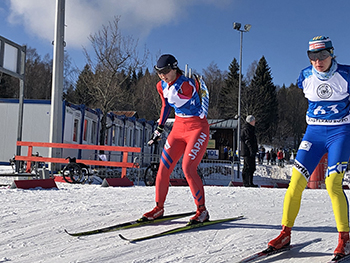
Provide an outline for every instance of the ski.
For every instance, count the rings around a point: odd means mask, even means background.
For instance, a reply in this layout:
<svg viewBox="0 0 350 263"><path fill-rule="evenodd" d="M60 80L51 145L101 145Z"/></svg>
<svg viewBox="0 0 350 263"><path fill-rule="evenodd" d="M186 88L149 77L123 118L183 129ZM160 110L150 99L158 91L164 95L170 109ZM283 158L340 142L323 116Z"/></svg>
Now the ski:
<svg viewBox="0 0 350 263"><path fill-rule="evenodd" d="M268 248L260 252L254 254L250 256L239 261L239 263L255 262L269 256L277 254L294 249L303 247L308 245L312 243L320 242L323 239L319 238L307 242L294 244L281 248L282 249L273 250L269 248Z"/></svg>
<svg viewBox="0 0 350 263"><path fill-rule="evenodd" d="M338 256L340 255L335 256L332 260L327 262L328 263L334 263L347 262L350 258L350 254L343 256Z"/></svg>
<svg viewBox="0 0 350 263"><path fill-rule="evenodd" d="M139 241L146 240L163 236L177 233L187 231L193 229L207 226L226 222L238 220L243 218L244 216L242 215L240 216L230 218L214 220L201 223L191 224L187 224L187 225L175 228L159 233L151 235L141 237L132 239L127 238L120 234L119 235L121 239L131 242L135 242Z"/></svg>
<svg viewBox="0 0 350 263"><path fill-rule="evenodd" d="M72 233L67 231L66 228L64 231L71 236L75 236L75 237L92 235L102 233L110 232L122 229L125 229L138 227L149 224L154 224L176 219L193 215L197 212L189 212L187 213L171 214L154 220L142 221L142 218L137 220L127 222L114 225L107 227L92 230L81 232Z"/></svg>

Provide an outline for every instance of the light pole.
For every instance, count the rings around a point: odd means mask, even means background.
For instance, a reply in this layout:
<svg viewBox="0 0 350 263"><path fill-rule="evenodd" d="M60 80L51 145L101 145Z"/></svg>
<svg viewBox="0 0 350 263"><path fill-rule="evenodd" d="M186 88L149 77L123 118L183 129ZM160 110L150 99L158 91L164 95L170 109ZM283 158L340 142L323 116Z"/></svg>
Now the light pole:
<svg viewBox="0 0 350 263"><path fill-rule="evenodd" d="M239 178L240 172L240 144L241 134L240 136L241 130L241 124L240 126L241 118L241 85L242 79L241 81L242 71L242 52L243 32L247 32L251 29L251 25L249 24L244 25L244 29L241 29L241 23L234 22L233 25L233 29L234 29L240 32L240 51L239 72L239 80L238 101L238 111L237 116L238 114L237 123L237 155L238 159L237 170L238 168L237 174L237 178Z"/></svg>

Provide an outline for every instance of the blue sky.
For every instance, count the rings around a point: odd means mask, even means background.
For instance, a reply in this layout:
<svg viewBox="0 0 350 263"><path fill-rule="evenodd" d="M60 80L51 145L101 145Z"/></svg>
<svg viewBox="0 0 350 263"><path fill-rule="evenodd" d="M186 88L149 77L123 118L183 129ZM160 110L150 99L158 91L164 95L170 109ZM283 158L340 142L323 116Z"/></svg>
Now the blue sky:
<svg viewBox="0 0 350 263"><path fill-rule="evenodd" d="M350 11L350 1L300 0L290 1L270 0L129 0L66 0L66 49L73 63L82 69L86 61L81 47L89 48L88 35L97 32L103 24L113 20L114 16L121 16L120 26L123 36L131 36L139 41L140 51L145 47L150 50L149 69L153 66L161 53L171 53L178 59L180 67L184 69L185 64L200 73L213 62L222 70L227 70L234 57L239 61L240 33L232 28L233 21L252 25L251 31L243 34L243 62L242 68L244 76L250 64L264 56L270 66L274 84L281 86L295 83L301 69L309 65L306 53L309 38L319 35L326 35L332 39L338 63L350 64L349 39ZM53 45L55 10L56 0L2 0L3 4L0 8L0 35L19 44L35 48L42 57L47 54L53 56Z"/></svg>

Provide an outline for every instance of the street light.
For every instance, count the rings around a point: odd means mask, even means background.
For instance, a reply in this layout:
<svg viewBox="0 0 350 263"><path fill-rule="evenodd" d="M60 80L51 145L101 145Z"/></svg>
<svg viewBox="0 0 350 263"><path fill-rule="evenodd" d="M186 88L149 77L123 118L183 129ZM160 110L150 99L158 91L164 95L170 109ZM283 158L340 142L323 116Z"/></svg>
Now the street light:
<svg viewBox="0 0 350 263"><path fill-rule="evenodd" d="M238 174L237 178L239 178L240 172L240 142L241 134L240 136L241 128L240 122L241 120L241 88L242 62L242 51L243 33L245 32L249 32L250 28L251 30L251 25L249 24L244 25L244 29L241 29L241 23L234 22L233 25L233 29L234 29L240 32L240 52L239 71L239 83L238 102L238 111L237 116L238 114L237 122L238 120L237 127L237 152L238 162L237 166L238 170Z"/></svg>

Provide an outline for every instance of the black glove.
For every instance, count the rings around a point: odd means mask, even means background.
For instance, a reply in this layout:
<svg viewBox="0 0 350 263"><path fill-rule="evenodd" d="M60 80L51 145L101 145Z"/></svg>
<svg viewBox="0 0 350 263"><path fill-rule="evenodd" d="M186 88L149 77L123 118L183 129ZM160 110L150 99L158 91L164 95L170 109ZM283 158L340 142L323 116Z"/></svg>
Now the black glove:
<svg viewBox="0 0 350 263"><path fill-rule="evenodd" d="M154 144L156 141L160 140L161 134L164 130L164 126L163 125L159 125L155 131L154 131L152 136L150 140L148 141L148 145L150 146Z"/></svg>

